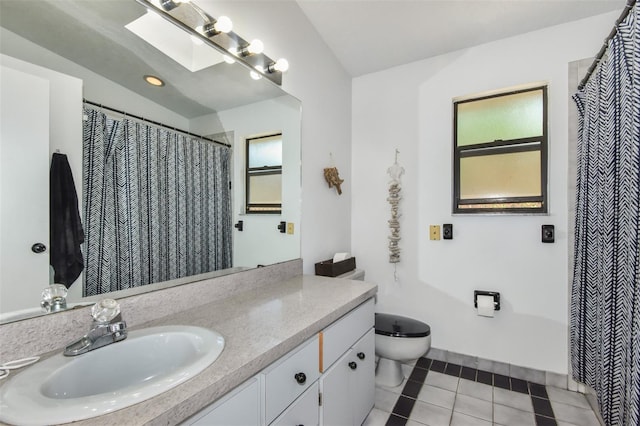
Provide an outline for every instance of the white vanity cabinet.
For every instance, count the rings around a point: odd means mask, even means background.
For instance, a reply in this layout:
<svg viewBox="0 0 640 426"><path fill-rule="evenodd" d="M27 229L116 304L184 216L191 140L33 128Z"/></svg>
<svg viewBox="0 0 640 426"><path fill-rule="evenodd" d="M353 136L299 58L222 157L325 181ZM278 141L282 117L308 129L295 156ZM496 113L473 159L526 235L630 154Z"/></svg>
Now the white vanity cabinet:
<svg viewBox="0 0 640 426"><path fill-rule="evenodd" d="M181 426L212 426L216 425L233 426L243 426L260 425L260 403L259 399L260 393L260 378L257 376L250 379L217 401L182 423Z"/></svg>
<svg viewBox="0 0 640 426"><path fill-rule="evenodd" d="M374 404L375 380L374 323L373 299L370 299L353 310L264 369L259 374L186 421L182 425L212 426L219 425L228 426L232 425L335 426L361 425Z"/></svg>
<svg viewBox="0 0 640 426"><path fill-rule="evenodd" d="M374 330L371 329L342 357L320 378L320 388L322 396L321 422L326 426L361 425L374 405L375 375Z"/></svg>
<svg viewBox="0 0 640 426"><path fill-rule="evenodd" d="M375 382L375 341L373 304L371 300L332 325L323 334L324 352L330 356L342 355L326 369L319 381L322 400L320 422L326 426L360 425L364 421L374 404Z"/></svg>

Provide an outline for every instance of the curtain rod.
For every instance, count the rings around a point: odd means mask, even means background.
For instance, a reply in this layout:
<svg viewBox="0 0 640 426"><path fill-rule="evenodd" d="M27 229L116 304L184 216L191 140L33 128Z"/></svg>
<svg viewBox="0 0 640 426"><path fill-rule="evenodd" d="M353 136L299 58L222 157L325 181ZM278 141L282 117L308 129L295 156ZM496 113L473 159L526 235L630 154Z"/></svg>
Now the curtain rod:
<svg viewBox="0 0 640 426"><path fill-rule="evenodd" d="M186 131L152 120L142 117L131 114L124 111L113 108L84 99L83 100L84 103L104 109L124 115L125 117L129 117L150 123L166 128L200 139L215 143L226 147L231 148L231 145L223 142L218 141L199 135Z"/></svg>
<svg viewBox="0 0 640 426"><path fill-rule="evenodd" d="M627 17L629 13L635 4L637 0L627 0L627 3L622 13L616 22L613 28L607 37L604 41L602 46L588 70L585 76L581 81L577 89L582 90L595 70L598 64L599 64L607 50L609 41L614 37L618 29L618 27Z"/></svg>

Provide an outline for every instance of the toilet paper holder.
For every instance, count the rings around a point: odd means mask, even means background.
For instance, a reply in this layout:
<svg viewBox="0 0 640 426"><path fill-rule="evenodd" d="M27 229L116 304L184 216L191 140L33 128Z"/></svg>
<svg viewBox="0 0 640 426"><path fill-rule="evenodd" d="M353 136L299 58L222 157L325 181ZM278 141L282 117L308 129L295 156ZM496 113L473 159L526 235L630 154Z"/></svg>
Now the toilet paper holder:
<svg viewBox="0 0 640 426"><path fill-rule="evenodd" d="M477 299L479 295L482 296L492 296L494 300L494 307L495 311L500 310L500 293L498 292L487 291L475 290L474 293L474 307L478 308L477 307Z"/></svg>

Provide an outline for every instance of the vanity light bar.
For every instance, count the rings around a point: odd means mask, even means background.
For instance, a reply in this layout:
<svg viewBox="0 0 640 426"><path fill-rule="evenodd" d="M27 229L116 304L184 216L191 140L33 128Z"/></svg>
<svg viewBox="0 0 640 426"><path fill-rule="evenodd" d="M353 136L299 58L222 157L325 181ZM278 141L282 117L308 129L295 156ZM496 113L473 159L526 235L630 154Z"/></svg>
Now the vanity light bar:
<svg viewBox="0 0 640 426"><path fill-rule="evenodd" d="M217 21L193 4L193 13L186 13L181 5L186 3L180 3L174 0L162 0L177 5L168 11L148 0L135 0L140 4L182 29L192 36L201 40L221 53L230 57L247 67L253 72L268 79L278 85L282 85L282 73L287 70L275 65L283 60L277 61L273 60L263 53L259 52L253 53L249 46L253 43L246 40L233 31L216 33L209 38L195 29L207 23L200 22L204 19L214 23Z"/></svg>

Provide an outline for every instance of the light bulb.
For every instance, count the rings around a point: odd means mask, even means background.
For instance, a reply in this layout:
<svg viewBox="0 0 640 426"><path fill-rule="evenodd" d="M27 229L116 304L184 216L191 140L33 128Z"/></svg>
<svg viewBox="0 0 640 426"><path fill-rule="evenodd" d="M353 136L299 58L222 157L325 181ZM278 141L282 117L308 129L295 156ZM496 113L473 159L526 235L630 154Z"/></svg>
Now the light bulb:
<svg viewBox="0 0 640 426"><path fill-rule="evenodd" d="M164 81L158 77L151 75L146 75L142 78L149 84L157 87L161 87L165 85Z"/></svg>
<svg viewBox="0 0 640 426"><path fill-rule="evenodd" d="M258 80L262 78L262 76L263 75L259 74L264 72L264 68L262 66L258 65L254 67L256 68L255 69L260 72L252 71L250 71L251 78L255 80Z"/></svg>
<svg viewBox="0 0 640 426"><path fill-rule="evenodd" d="M231 19L226 16L220 16L216 21L214 25L214 29L218 32L224 33L228 33L232 30L233 26Z"/></svg>
<svg viewBox="0 0 640 426"><path fill-rule="evenodd" d="M255 39L251 41L251 43L246 47L246 51L250 54L260 54L264 50L264 46L263 42L258 39Z"/></svg>
<svg viewBox="0 0 640 426"><path fill-rule="evenodd" d="M217 35L221 33L227 33L231 31L232 27L232 23L230 19L226 16L222 16L216 21L212 23L210 22L205 24L200 32L207 37L210 38Z"/></svg>
<svg viewBox="0 0 640 426"><path fill-rule="evenodd" d="M268 70L271 73L277 71L281 72L282 73L286 72L289 68L289 64L287 60L283 58L279 58L276 62L269 65Z"/></svg>

